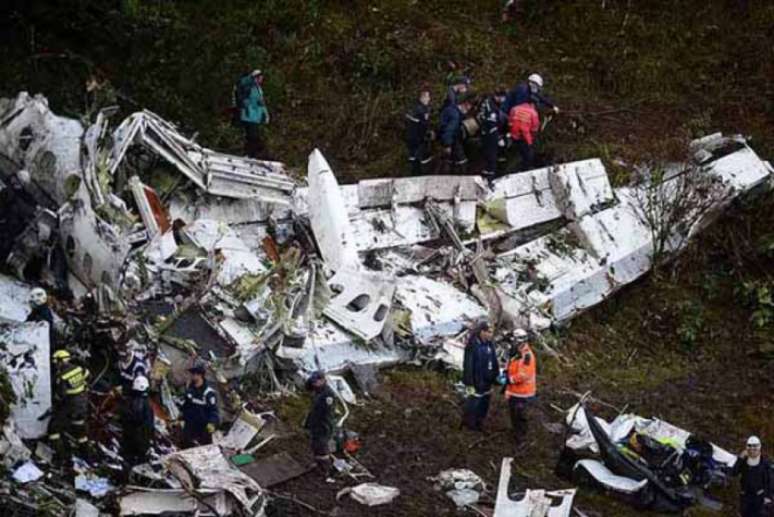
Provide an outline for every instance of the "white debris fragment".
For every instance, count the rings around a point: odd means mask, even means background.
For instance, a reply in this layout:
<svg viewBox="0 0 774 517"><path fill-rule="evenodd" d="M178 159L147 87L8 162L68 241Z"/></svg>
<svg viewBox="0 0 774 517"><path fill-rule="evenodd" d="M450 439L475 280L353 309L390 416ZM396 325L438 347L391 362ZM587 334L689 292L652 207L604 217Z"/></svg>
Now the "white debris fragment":
<svg viewBox="0 0 774 517"><path fill-rule="evenodd" d="M41 478L44 474L32 461L27 461L16 469L13 473L12 476L15 481L19 483L27 483Z"/></svg>
<svg viewBox="0 0 774 517"><path fill-rule="evenodd" d="M528 490L520 500L512 500L508 492L511 475L511 466L514 458L506 457L502 461L495 508L493 517L570 517L576 489L551 491L539 490ZM559 505L551 499L560 499Z"/></svg>
<svg viewBox="0 0 774 517"><path fill-rule="evenodd" d="M359 503L370 507L382 505L391 503L400 493L397 488L373 483L362 483L362 484L349 488L349 493L352 498Z"/></svg>

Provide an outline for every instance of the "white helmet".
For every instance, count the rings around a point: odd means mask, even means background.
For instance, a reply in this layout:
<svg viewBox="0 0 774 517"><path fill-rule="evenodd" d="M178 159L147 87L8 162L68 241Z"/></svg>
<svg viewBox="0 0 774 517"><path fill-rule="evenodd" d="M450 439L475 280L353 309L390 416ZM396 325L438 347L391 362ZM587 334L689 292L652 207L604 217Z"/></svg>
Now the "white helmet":
<svg viewBox="0 0 774 517"><path fill-rule="evenodd" d="M143 393L147 391L149 387L149 382L146 377L142 375L138 375L133 381L132 390Z"/></svg>
<svg viewBox="0 0 774 517"><path fill-rule="evenodd" d="M760 447L761 443L760 439L756 436L750 436L745 444L749 447Z"/></svg>
<svg viewBox="0 0 774 517"><path fill-rule="evenodd" d="M30 293L29 300L32 305L36 307L41 306L46 304L47 300L47 295L45 290L39 287L33 289Z"/></svg>
<svg viewBox="0 0 774 517"><path fill-rule="evenodd" d="M22 185L25 185L29 183L31 178L29 171L25 169L21 169L16 173L17 178Z"/></svg>
<svg viewBox="0 0 774 517"><path fill-rule="evenodd" d="M525 330L521 328L518 328L513 331L513 335L517 343L522 343L528 340L528 334Z"/></svg>
<svg viewBox="0 0 774 517"><path fill-rule="evenodd" d="M533 73L528 77L528 81L534 83L539 87L542 88L544 83L542 78L539 74L535 74Z"/></svg>

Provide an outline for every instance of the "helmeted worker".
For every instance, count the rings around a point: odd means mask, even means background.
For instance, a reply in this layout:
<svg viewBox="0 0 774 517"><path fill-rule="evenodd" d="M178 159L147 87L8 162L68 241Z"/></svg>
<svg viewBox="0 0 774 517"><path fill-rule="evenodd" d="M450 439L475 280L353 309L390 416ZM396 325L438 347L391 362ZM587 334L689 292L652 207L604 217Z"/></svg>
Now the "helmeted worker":
<svg viewBox="0 0 774 517"><path fill-rule="evenodd" d="M516 146L521 156L521 170L528 170L533 166L534 158L534 146L537 134L540 128L540 123L538 113L532 102L526 102L513 107L510 111L509 115L510 137Z"/></svg>
<svg viewBox="0 0 774 517"><path fill-rule="evenodd" d="M37 287L30 292L29 302L32 310L25 320L28 322L47 322L49 326L49 346L52 351L57 350L56 335L54 327L54 319L52 310L48 305L48 299L46 291L43 288Z"/></svg>
<svg viewBox="0 0 774 517"><path fill-rule="evenodd" d="M453 168L456 172L465 173L468 160L464 150L462 124L463 119L470 109L471 105L471 99L469 95L465 94L457 98L456 104L449 104L441 113L439 131L439 138L443 151L444 157L441 164L441 174L448 174Z"/></svg>
<svg viewBox="0 0 774 517"><path fill-rule="evenodd" d="M119 369L120 383L121 392L125 394L131 391L135 379L139 376L146 377L146 382L149 375L149 368L146 358L129 342L126 346L119 350L119 361L118 365Z"/></svg>
<svg viewBox="0 0 774 517"><path fill-rule="evenodd" d="M64 460L69 447L65 440L74 442L81 454L88 455L87 416L89 411L88 402L88 379L90 375L89 371L71 362L71 356L68 351L62 349L54 352L53 357L55 371L55 383L52 407L53 414L49 423L48 438L55 453L55 461L60 462Z"/></svg>
<svg viewBox="0 0 774 517"><path fill-rule="evenodd" d="M481 431L483 423L488 413L492 390L492 386L498 378L499 370L495 348L492 342L493 332L487 322L480 322L470 333L464 354L463 369L463 383L466 387L467 399L465 403L462 424L470 430Z"/></svg>
<svg viewBox="0 0 774 517"><path fill-rule="evenodd" d="M492 178L496 175L497 169L498 152L500 147L504 145L502 131L507 124L507 114L502 111L502 107L506 97L505 91L499 90L484 100L479 110L479 118L481 125L481 134L483 153L487 164L481 174L486 177Z"/></svg>
<svg viewBox="0 0 774 517"><path fill-rule="evenodd" d="M182 409L183 423L183 444L185 448L201 445L208 445L212 443L212 435L215 431L219 422L219 412L216 391L209 386L205 378L206 369L204 364L197 361L189 370L191 381L186 392Z"/></svg>
<svg viewBox="0 0 774 517"><path fill-rule="evenodd" d="M270 119L266 105L262 86L265 74L260 70L254 70L239 79L234 89L234 106L239 118L239 122L245 132L245 154L251 158L265 158L265 148L261 132L261 126L268 124Z"/></svg>
<svg viewBox="0 0 774 517"><path fill-rule="evenodd" d="M143 375L138 375L134 379L130 390L126 391L120 418L123 431L121 446L121 454L129 467L145 462L149 451L154 433L154 415L148 397L149 383L148 378Z"/></svg>
<svg viewBox="0 0 774 517"><path fill-rule="evenodd" d="M430 91L426 88L421 88L418 99L412 110L405 115L407 126L406 142L408 149L408 157L410 168L410 172L415 175L421 175L423 170L432 159L429 152L429 141L432 140L432 132L429 128L430 120Z"/></svg>
<svg viewBox="0 0 774 517"><path fill-rule="evenodd" d="M528 342L528 333L523 329L516 329L513 334L513 342L509 350L509 359L506 368L506 383L505 396L508 404L511 422L515 438L517 442L523 439L527 432L528 424L528 409L536 394L537 385L536 380L536 358Z"/></svg>
<svg viewBox="0 0 774 517"><path fill-rule="evenodd" d="M732 475L741 475L740 512L742 517L765 517L765 507L771 503L773 495L772 478L772 467L768 459L762 457L761 450L761 440L756 436L750 436L747 441L745 450L741 452L732 470Z"/></svg>
<svg viewBox="0 0 774 517"><path fill-rule="evenodd" d="M324 373L320 371L314 371L306 381L306 388L312 392L312 402L310 410L303 425L310 433L312 453L321 473L326 476L330 473L332 462L330 444L334 434L335 428L334 413L336 396L327 383Z"/></svg>
<svg viewBox="0 0 774 517"><path fill-rule="evenodd" d="M542 78L539 74L533 73L528 77L527 81L517 84L508 94L506 99L504 108L507 114L514 107L527 102L533 103L537 108L541 108L545 107L554 111L557 115L560 110L549 98L545 97L542 93L544 82Z"/></svg>

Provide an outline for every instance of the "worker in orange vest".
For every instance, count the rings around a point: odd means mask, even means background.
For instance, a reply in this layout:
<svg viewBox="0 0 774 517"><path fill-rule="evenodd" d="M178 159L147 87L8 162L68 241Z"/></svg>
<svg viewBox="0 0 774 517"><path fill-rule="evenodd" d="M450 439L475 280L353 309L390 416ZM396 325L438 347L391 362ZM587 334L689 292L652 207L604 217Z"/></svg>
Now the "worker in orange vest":
<svg viewBox="0 0 774 517"><path fill-rule="evenodd" d="M528 101L511 108L508 117L510 129L510 137L519 151L521 158L521 170L531 170L534 160L534 146L537 134L540 129L540 122L538 113L533 101Z"/></svg>
<svg viewBox="0 0 774 517"><path fill-rule="evenodd" d="M505 396L508 404L511 422L515 438L518 443L526 436L528 422L527 415L529 406L536 396L536 358L529 344L527 331L519 328L513 332L513 343L509 350L509 358L506 369L506 383Z"/></svg>

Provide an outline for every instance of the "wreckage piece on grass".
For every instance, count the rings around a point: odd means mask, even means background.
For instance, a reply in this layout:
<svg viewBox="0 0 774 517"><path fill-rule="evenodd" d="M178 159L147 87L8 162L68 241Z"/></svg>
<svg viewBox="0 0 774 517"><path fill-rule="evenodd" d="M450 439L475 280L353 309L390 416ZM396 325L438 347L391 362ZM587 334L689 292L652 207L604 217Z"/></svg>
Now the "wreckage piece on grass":
<svg viewBox="0 0 774 517"><path fill-rule="evenodd" d="M19 436L24 439L35 439L45 435L47 430L47 419L41 417L46 414L51 407L50 363L49 336L48 324L44 322L27 323L0 324L0 365L6 369L17 400L11 407L10 419L14 421Z"/></svg>
<svg viewBox="0 0 774 517"><path fill-rule="evenodd" d="M196 513L200 510L206 511L207 507L201 509L197 500L186 491L181 489L156 489L131 486L126 488L128 493L119 497L120 516L143 515L165 515L182 513L187 515ZM218 491L211 490L208 495L213 498Z"/></svg>
<svg viewBox="0 0 774 517"><path fill-rule="evenodd" d="M400 492L398 488L372 483L362 483L353 487L348 487L340 491L336 496L337 500L345 494L349 494L351 498L359 503L369 507L378 506L390 503L399 496Z"/></svg>
<svg viewBox="0 0 774 517"><path fill-rule="evenodd" d="M505 457L502 461L495 506L493 517L570 517L576 489L550 491L540 490L526 490L521 499L517 500L512 499L509 493L509 487L512 474L512 468L513 458Z"/></svg>
<svg viewBox="0 0 774 517"><path fill-rule="evenodd" d="M229 462L218 445L208 445L184 450L162 457L161 462L170 473L179 480L186 492L193 494L198 494L216 509L219 515L229 515L235 512L235 505L248 514L254 516L263 515L266 502L266 496L261 488L255 481ZM212 498L213 492L217 497Z"/></svg>
<svg viewBox="0 0 774 517"><path fill-rule="evenodd" d="M284 165L278 162L261 161L220 153L204 148L180 134L176 127L150 111L145 110L130 115L117 127L113 134L114 143L108 162L108 172L113 175L125 157L129 147L137 143L151 150L173 165L200 189L214 195L235 198L260 198L268 202L289 205L291 201L291 194L295 187L294 182L285 174Z"/></svg>

